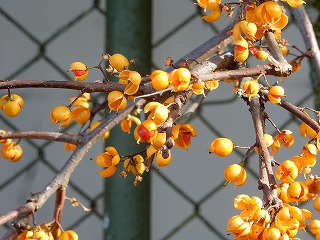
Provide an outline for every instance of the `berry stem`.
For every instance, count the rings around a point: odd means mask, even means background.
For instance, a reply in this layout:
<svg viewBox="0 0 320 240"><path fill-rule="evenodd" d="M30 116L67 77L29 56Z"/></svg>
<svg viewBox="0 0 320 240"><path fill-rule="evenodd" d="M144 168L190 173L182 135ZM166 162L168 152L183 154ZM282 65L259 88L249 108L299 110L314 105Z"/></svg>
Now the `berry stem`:
<svg viewBox="0 0 320 240"><path fill-rule="evenodd" d="M53 226L51 231L55 240L56 239L58 238L58 232L61 227L60 223L62 216L64 205L66 198L66 187L62 186L58 188L56 192L56 197L54 210L53 219Z"/></svg>

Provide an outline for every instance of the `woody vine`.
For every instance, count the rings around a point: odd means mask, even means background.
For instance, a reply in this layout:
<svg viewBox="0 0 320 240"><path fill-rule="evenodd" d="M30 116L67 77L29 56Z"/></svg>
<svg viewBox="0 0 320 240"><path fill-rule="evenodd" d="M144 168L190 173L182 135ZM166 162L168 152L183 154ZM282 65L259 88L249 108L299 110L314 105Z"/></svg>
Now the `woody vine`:
<svg viewBox="0 0 320 240"><path fill-rule="evenodd" d="M244 158L224 169L226 184L233 183L238 187L245 187L247 176L244 162L250 152L255 151L259 159L259 179L257 185L262 192L263 198L241 194L234 199L234 207L239 210L239 215L231 216L226 226L226 232L234 235L234 239L297 239L296 234L302 230L309 231L320 239L320 220L314 219L310 210L299 207L299 203L313 199L315 209L320 212L320 178L312 171L320 148L319 121L320 113L312 108L296 106L286 101L285 90L281 85L281 81L289 81L291 73L299 70L301 61L307 58L311 60L320 79L319 49L310 23L303 6L304 2L299 0L275 1L243 1L225 4L218 0L197 0L196 4L209 13L203 17L204 21L213 22L221 17L222 12L226 12L232 20L226 29L178 61L174 61L169 56L165 61L168 70L155 70L147 76L141 76L135 65L135 60L130 60L125 57L125 53L103 54L100 62L95 66L89 66L81 62L72 62L68 71L74 75L75 81L5 80L0 81L0 90L8 92L0 98L0 110L6 115L13 118L19 114L25 103L23 97L13 93L16 88L55 88L72 89L78 93L63 106L56 106L48 116L52 123L58 125L56 129L68 126L73 120L80 125L78 133L68 134L56 132L11 132L1 129L0 134L1 151L2 157L16 164L23 158L23 151L19 143L25 139L43 139L64 142L66 151L74 152L53 179L39 192L31 196L24 205L1 216L0 224L14 221L13 229L5 235L12 239L78 239L78 234L71 230L64 230L60 223L64 202L68 200L75 206L80 205L86 211L90 211L78 201L66 197L66 188L71 175L92 145L102 138L112 137L109 132L115 125L120 124L123 131L133 135L137 143L146 142L148 146L142 151L125 156L117 151L117 146L109 146L93 160L102 169L99 173L104 178L112 177L118 169L122 169L120 176L125 178L129 173L135 175L133 185L139 184L153 163L159 168L166 167L174 157L170 151L175 147L187 150L193 137L198 137L196 128L187 122L196 109L211 91L219 91L219 82L226 82L230 84L230 89L248 105L248 110L252 117L256 141L252 146L244 147L223 136L213 140L208 148L210 153L226 158L236 147L246 150ZM294 143L293 133L296 129L279 129L265 110L265 102L270 102L289 112L301 121L299 132L306 140L306 144L301 147L301 155L288 156L289 160L279 161L276 154L280 147L290 148ZM299 21L301 31L305 31L307 50L303 51L282 38L281 34L289 20L285 10L288 6ZM51 221L39 225L30 223L35 212L40 210L52 194L56 194L55 216ZM109 93L106 99L92 107L91 95L99 92ZM103 81L84 82L93 70L101 71ZM246 61L250 55L258 59L262 64L247 68ZM277 135L271 136L265 122L269 122L278 131ZM104 120L98 119L97 113L102 111L109 112ZM299 54L289 61L290 48L296 50ZM147 119L142 121L138 118L141 111L147 114ZM280 77L277 81L270 82L268 76ZM233 44L233 51L224 51L229 44ZM118 82L109 81L110 76L118 77ZM304 181L295 181L299 175L304 175ZM107 63L109 67L105 70L101 63ZM193 102L189 107L185 107L191 98Z"/></svg>

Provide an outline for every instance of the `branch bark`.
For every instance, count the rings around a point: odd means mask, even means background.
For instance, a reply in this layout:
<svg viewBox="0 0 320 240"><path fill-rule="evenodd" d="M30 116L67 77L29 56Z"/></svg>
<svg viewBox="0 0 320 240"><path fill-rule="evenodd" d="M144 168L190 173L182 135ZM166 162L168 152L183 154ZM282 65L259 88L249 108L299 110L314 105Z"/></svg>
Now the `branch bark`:
<svg viewBox="0 0 320 240"><path fill-rule="evenodd" d="M82 137L80 136L55 132L43 132L31 131L28 131L24 132L11 132L1 133L0 131L0 140L3 139L38 139L54 141L61 142L71 143L77 145L81 143L82 141Z"/></svg>
<svg viewBox="0 0 320 240"><path fill-rule="evenodd" d="M315 35L311 21L306 11L304 6L302 6L298 8L290 8L296 23L301 33L301 35L305 43L307 49L312 51L312 56L311 61L313 70L317 77L317 81L319 85L320 77L320 52L317 39Z"/></svg>
<svg viewBox="0 0 320 240"><path fill-rule="evenodd" d="M263 192L263 198L266 203L267 207L273 206L277 208L282 207L282 201L278 198L277 194L276 185L277 187L272 167L272 158L265 142L264 135L264 121L263 106L261 106L260 102L258 97L253 97L250 102L250 110L255 130L256 136L256 143L259 150L259 187Z"/></svg>

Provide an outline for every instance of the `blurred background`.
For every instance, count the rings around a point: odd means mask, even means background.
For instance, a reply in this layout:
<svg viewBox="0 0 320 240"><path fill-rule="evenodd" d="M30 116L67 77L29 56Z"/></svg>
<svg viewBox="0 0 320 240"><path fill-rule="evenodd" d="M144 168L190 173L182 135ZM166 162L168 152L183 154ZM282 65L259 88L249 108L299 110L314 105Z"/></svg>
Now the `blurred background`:
<svg viewBox="0 0 320 240"><path fill-rule="evenodd" d="M80 208L73 208L66 204L63 214L62 223L63 228L75 230L82 239L233 239L225 231L226 223L230 217L239 213L233 206L233 200L240 193L262 197L262 193L257 190L258 157L254 154L250 155L247 162L248 181L245 186L235 188L232 184L224 187L223 171L229 165L240 162L245 151L236 151L226 158L220 158L207 152L212 140L218 137L228 137L238 146L252 146L255 140L252 122L247 105L232 92L232 85L221 82L219 88L209 94L190 122L197 128L197 137L192 139L192 146L187 150L174 149L173 158L169 166L146 173L145 181L134 188L132 178L122 179L117 176L104 180L97 173L101 169L89 158L94 158L104 150L104 144L102 140L91 149L71 177L67 193L67 197L74 197L87 207L93 210L84 214ZM42 1L0 0L0 29L1 33L0 56L0 79L10 79L69 80L73 77L67 71L72 61L84 61L89 67L99 63L102 53L112 53L120 52L130 58L138 58L138 64L145 74L149 73L154 69L166 69L162 61L168 56L177 60L216 34L228 24L228 19L223 18L212 24L201 20L203 11L190 0L134 1L100 1L70 0ZM0 158L0 189L1 215L25 203L31 193L41 191L71 155L63 149L63 144L37 140L22 140L20 143L24 151L24 158L18 163L12 163ZM19 116L13 119L7 117L0 111L0 129L11 131L59 131L58 126L50 123L49 114L52 108L58 105L68 105L70 97L79 95L76 91L57 89L19 89L11 91L22 96L26 103ZM315 96L313 90L309 62L305 59L302 63L302 69L280 83L285 89L288 101L296 105L314 107ZM289 129L294 132L295 144L291 149L280 149L276 159L280 162L300 153L301 148L308 140L301 137L298 129L300 122L277 106L266 104L266 111L280 129ZM282 35L291 43L305 51L305 46L295 25L292 20ZM54 196L35 215L37 224L51 221L53 213ZM318 17L318 10L307 4L307 9L315 24ZM89 81L93 82L103 77L99 71L90 70ZM81 128L75 124L60 131L69 132L77 132ZM112 138L116 138L126 146L123 136L111 133ZM0 226L0 236L4 235L10 225ZM133 31L125 31L124 23L131 23ZM308 233L300 233L301 240L309 238ZM312 209L312 201L302 204L307 208ZM276 131L268 124L268 132L273 135ZM102 94L94 96L97 101L106 97ZM312 172L316 175L320 169L317 165ZM255 60L250 59L250 65L258 64ZM138 24L131 16L138 16ZM314 213L314 218L319 218L319 213ZM141 62L146 64L149 69L144 68ZM274 83L275 78L270 78L269 82ZM1 96L8 92L0 90ZM295 57L288 56L289 61Z"/></svg>

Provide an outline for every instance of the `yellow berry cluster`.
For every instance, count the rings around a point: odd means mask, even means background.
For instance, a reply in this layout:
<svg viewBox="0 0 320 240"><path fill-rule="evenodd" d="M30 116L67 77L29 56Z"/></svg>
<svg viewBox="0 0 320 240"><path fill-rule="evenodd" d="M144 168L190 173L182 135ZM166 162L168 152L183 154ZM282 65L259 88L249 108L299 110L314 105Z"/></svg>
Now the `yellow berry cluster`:
<svg viewBox="0 0 320 240"><path fill-rule="evenodd" d="M308 136L311 140L301 148L301 154L293 156L291 159L277 163L275 170L275 177L280 181L276 186L276 195L282 202L283 206L277 210L271 207L266 208L261 199L255 196L251 197L244 194L238 195L234 201L234 208L241 210L240 214L232 217L228 220L226 231L235 235L235 239L256 239L260 240L287 239L292 239L299 240L296 236L299 230L304 230L307 228L318 237L320 237L320 220L313 219L312 213L308 209L303 209L297 206L298 203L313 200L315 210L320 211L320 178L316 175L311 174L311 170L315 166L317 159L317 155L320 148L320 135L304 122L300 126L300 134L304 137ZM264 133L264 139L267 147L270 148L271 155L273 158L281 146L288 148L294 145L294 138L293 133L289 130L280 131L273 138L270 134ZM234 182L236 186L244 186L247 177L243 161L238 164L233 164L227 167L224 172L224 176L226 180L226 184ZM218 138L213 140L208 151L221 157L225 157L231 154L234 149L238 147L229 138ZM301 181L297 180L300 173L308 177ZM258 148L254 145L254 149L258 154Z"/></svg>
<svg viewBox="0 0 320 240"><path fill-rule="evenodd" d="M284 90L282 86L278 85L272 86L270 86L266 89L264 86L260 85L257 79L253 80L248 80L243 83L241 91L242 91L242 96L247 98L249 102L253 98L257 96L258 96L261 91L267 91L267 97L270 102L274 104L280 104L281 102L281 98L286 96L285 95ZM236 92L240 91L239 90L237 85L237 87ZM238 85L238 81L236 84Z"/></svg>
<svg viewBox="0 0 320 240"><path fill-rule="evenodd" d="M146 159L151 159L155 158L158 168L163 167L169 164L171 160L171 150L164 147L168 139L172 139L174 145L182 149L188 149L191 144L191 137L196 137L196 129L190 124L177 124L172 127L172 136L168 137L166 132L160 129L161 127L169 117L170 107L170 102L173 99L170 99L163 104L156 102L149 102L144 107L144 112L149 113L147 119L141 122L137 117L130 114L126 118L121 121L121 129L125 132L130 133L132 122L136 124L133 134L138 144L142 142L147 142L149 145L145 151ZM100 153L96 159L97 165L107 168L99 173L102 177L110 177L115 173L120 162L120 156L114 147L107 147L105 153ZM141 154L135 154L124 158L123 159L123 170L120 175L125 176L130 172L134 175L141 176L146 169L150 167L144 164L145 160Z"/></svg>
<svg viewBox="0 0 320 240"><path fill-rule="evenodd" d="M17 240L55 240L53 239L62 240L78 240L79 238L77 234L77 233L72 230L68 230L62 231L61 231L60 227L56 233L56 237L54 237L54 235L52 231L52 228L50 224L44 224L40 225L36 225L24 231L17 236Z"/></svg>
<svg viewBox="0 0 320 240"><path fill-rule="evenodd" d="M239 215L235 215L228 220L226 231L236 235L235 239L260 239L262 240L299 239L295 237L299 229L300 230L305 229L306 225L306 220L312 220L312 213L308 210L299 208L285 203L283 207L278 212L273 220L268 210L263 209L262 200L258 197L254 196L250 197L244 194L239 194L234 200L234 206L236 209L241 211Z"/></svg>
<svg viewBox="0 0 320 240"><path fill-rule="evenodd" d="M90 120L91 114L90 105L89 103L90 99L90 95L89 93L85 93L80 96L70 98L70 104L72 104L72 108L69 106L58 106L52 109L50 113L50 117L51 121L55 124L60 123L60 127L64 127L68 126L71 122L73 119L76 123L80 124L84 124Z"/></svg>
<svg viewBox="0 0 320 240"><path fill-rule="evenodd" d="M239 164L233 164L228 166L224 171L224 177L226 181L225 185L226 184L233 182L235 183L235 186L242 186L246 183L247 179L247 176L245 168L243 167L241 163ZM213 140L210 146L209 151L211 153L213 153L221 157L225 157L231 154L236 146L234 144L230 139L226 138L218 138L214 140Z"/></svg>
<svg viewBox="0 0 320 240"><path fill-rule="evenodd" d="M139 109L134 110L134 114L130 114L120 122L121 130L130 134L133 122L135 124L133 135L137 143L144 142L149 144L145 151L145 156L138 154L134 154L128 157L121 158L117 151L114 147L110 146L106 148L104 153L99 154L96 160L96 164L105 169L98 173L103 177L110 177L116 172L120 162L123 162L123 170L121 174L123 177L130 172L134 175L141 176L146 169L150 167L145 165L145 159L151 160L156 159L157 166L160 168L169 164L171 160L171 153L170 149L174 146L184 149L188 149L191 144L191 137L196 137L196 130L191 124L177 124L170 126L171 134L167 137L167 132L163 127L169 117L171 107L174 102L174 98L170 97L161 103L154 101L148 102L143 109L144 113L148 115L146 120L141 121L137 114ZM134 60L128 60L123 54L117 53L112 55L104 54L102 61L108 61L109 65L106 72L118 78L118 84L125 86L123 91L116 90L110 91L107 97L107 104L110 110L116 112L126 109L128 101L133 100L136 94L138 93L142 78L138 71L129 69ZM189 69L183 67L173 69L170 73L160 70L155 70L149 76L151 85L154 89L156 95L160 91L171 91L175 92L188 91L193 91L194 94L204 94L205 89L212 90L217 88L219 84L217 80L208 81L205 83L198 80L191 82L192 77ZM73 121L79 124L85 124L89 122L89 130L91 131L101 123L99 121L91 123L93 117L90 108L90 94L84 93L78 96L70 98L70 104L67 106L58 106L52 109L49 116L53 124L60 124L60 127L66 127ZM83 62L75 62L71 64L69 71L74 73L75 80L82 81L86 79L90 68L100 68L97 66L88 68ZM65 149L68 151L76 149L76 145L65 142ZM104 139L109 136L109 131L104 135Z"/></svg>
<svg viewBox="0 0 320 240"><path fill-rule="evenodd" d="M286 41L280 41L282 29L288 24L288 17L280 4L275 1L264 1L259 4L255 1L252 1L247 4L241 13L240 21L234 26L232 31L234 38L234 57L237 62L243 62L247 60L250 52L257 58L261 60L266 60L270 54L263 50L261 46L257 47L253 46L253 43L262 39L266 31L272 31L275 33L275 37L279 40L279 47L284 56L288 53L286 45ZM222 3L221 0L197 0L195 4L204 9L205 13L208 9L213 11L202 18L208 22L213 22L219 19L222 11L226 11L227 15L232 15L234 8L231 3ZM281 0L287 2L289 6L296 8L302 6L305 2L301 0ZM297 71L300 66L300 60L293 60L291 63L294 67L293 71Z"/></svg>

